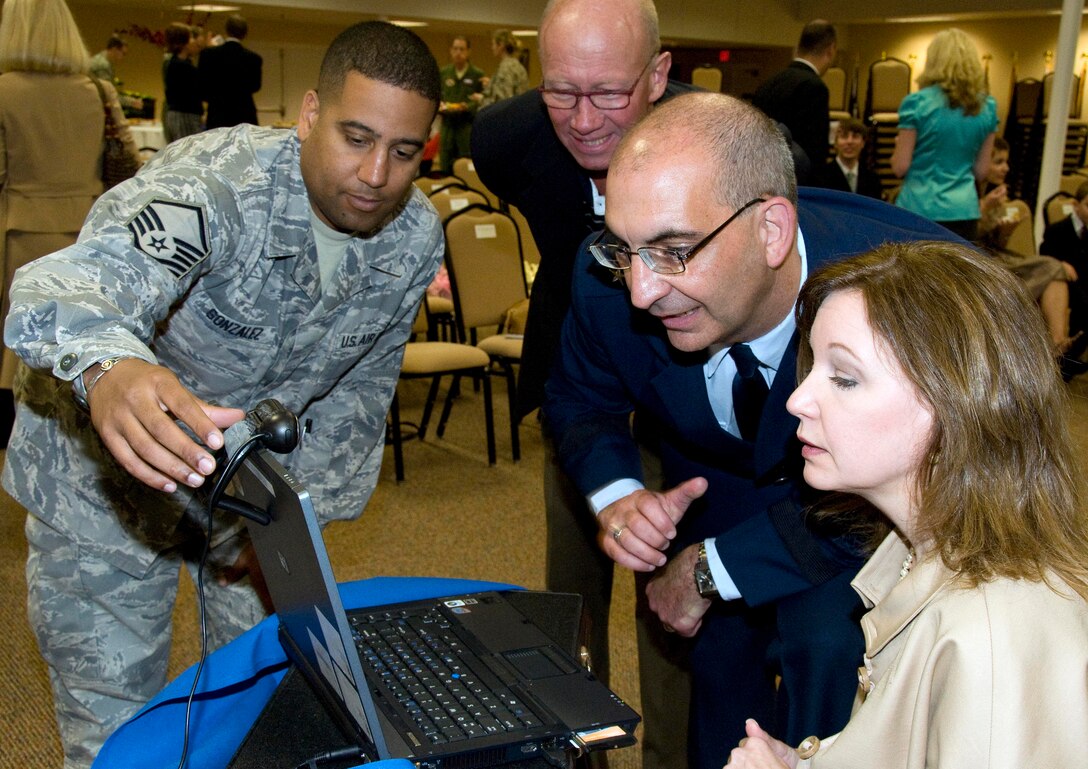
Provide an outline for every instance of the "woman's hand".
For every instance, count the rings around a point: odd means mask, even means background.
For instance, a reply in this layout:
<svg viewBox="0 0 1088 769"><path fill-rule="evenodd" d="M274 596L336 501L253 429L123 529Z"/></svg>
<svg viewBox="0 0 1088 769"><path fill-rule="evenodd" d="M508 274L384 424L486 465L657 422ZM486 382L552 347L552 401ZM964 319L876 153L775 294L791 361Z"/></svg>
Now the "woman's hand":
<svg viewBox="0 0 1088 769"><path fill-rule="evenodd" d="M737 769L795 769L799 760L797 752L787 744L772 737L763 730L754 719L747 719L746 724L746 732L748 736L742 740L739 746L731 751L728 766Z"/></svg>

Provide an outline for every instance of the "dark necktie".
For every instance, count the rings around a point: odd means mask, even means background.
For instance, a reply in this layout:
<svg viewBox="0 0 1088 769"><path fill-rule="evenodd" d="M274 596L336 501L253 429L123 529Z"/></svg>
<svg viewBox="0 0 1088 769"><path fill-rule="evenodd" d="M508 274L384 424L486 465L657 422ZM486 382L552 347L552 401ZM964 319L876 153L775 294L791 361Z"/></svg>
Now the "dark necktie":
<svg viewBox="0 0 1088 769"><path fill-rule="evenodd" d="M759 370L759 362L747 344L733 344L728 353L736 363L737 371L732 384L733 406L742 438L747 441L755 441L763 408L768 392L768 385Z"/></svg>

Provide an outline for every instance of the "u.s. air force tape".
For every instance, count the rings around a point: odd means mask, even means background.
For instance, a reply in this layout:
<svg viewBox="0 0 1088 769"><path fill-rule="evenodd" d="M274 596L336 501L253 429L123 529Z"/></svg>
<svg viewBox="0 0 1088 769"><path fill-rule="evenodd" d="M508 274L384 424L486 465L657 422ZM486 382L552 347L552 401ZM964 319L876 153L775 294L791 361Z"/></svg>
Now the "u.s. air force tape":
<svg viewBox="0 0 1088 769"><path fill-rule="evenodd" d="M209 255L210 247L205 217L202 208L180 202L155 199L150 202L128 222L128 226L133 235L136 248L156 260L179 280Z"/></svg>

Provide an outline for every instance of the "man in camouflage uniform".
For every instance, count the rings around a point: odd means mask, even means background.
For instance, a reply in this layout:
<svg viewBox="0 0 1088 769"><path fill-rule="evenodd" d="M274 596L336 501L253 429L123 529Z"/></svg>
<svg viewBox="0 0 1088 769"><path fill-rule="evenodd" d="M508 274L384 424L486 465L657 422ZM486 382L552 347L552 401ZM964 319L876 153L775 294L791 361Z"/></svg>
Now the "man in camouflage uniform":
<svg viewBox="0 0 1088 769"><path fill-rule="evenodd" d="M193 492L215 468L211 452L223 445L222 431L262 398L275 397L298 414L306 429L301 445L282 461L309 489L322 522L358 517L374 488L383 451L385 421L415 312L443 254L442 232L435 210L412 183L439 99L438 65L418 36L390 25L373 21L347 29L333 42L322 65L318 90L306 93L296 132L243 126L209 132L169 146L135 178L104 194L92 211L77 244L27 266L15 278L4 340L28 363L17 383L18 415L3 477L3 486L27 509L29 612L52 682L67 767L89 766L107 735L165 683L172 607L181 563L192 569L203 545L206 514ZM221 644L257 622L264 610L247 574L254 560L237 520L217 520L209 565L216 579L205 580L212 644ZM77 407L72 389L90 411Z"/></svg>
<svg viewBox="0 0 1088 769"><path fill-rule="evenodd" d="M479 95L483 89L484 72L469 61L470 43L466 36L457 36L451 41L450 54L451 62L440 70L441 83L439 169L443 173L451 175L455 159L470 156L470 138L473 121L479 106Z"/></svg>

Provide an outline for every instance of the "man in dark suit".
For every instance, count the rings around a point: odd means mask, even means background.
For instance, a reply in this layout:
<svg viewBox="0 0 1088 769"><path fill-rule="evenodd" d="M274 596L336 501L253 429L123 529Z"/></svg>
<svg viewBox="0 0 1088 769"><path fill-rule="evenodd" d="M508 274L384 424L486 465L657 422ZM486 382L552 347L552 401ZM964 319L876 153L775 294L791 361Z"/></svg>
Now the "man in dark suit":
<svg viewBox="0 0 1088 769"><path fill-rule="evenodd" d="M830 129L829 104L829 90L821 78L837 55L837 35L834 27L827 21L813 20L803 28L794 61L785 69L772 76L757 89L752 100L754 104L772 118L784 124L790 129L794 141L800 145L808 156L813 170L823 169L828 156Z"/></svg>
<svg viewBox="0 0 1088 769"><path fill-rule="evenodd" d="M626 135L609 166L608 230L582 248L574 269L571 310L564 324L559 358L548 381L544 410L566 469L596 510L602 549L619 564L653 576L645 592L649 608L690 656L692 690L689 744L691 767L719 769L743 734L745 717L776 723L795 742L810 734L835 733L849 717L863 645L858 619L862 606L848 585L862 559L848 540L819 535L806 525L802 508L814 500L801 475L800 447L784 403L795 385L794 305L800 284L810 271L833 259L867 250L885 241L955 238L929 221L862 196L807 188L798 199L789 149L772 122L745 102L720 94L681 94L655 110ZM641 489L639 452L628 425L633 411L637 433L660 450L666 491ZM748 388L764 391L765 406Z"/></svg>
<svg viewBox="0 0 1088 769"><path fill-rule="evenodd" d="M836 150L835 155L826 164L822 175L814 185L845 192L851 192L879 199L883 198L883 188L878 174L866 166L861 160L867 137L867 128L860 120L850 118L840 122L836 129L835 146Z"/></svg>
<svg viewBox="0 0 1088 769"><path fill-rule="evenodd" d="M243 123L258 124L257 112L253 96L261 87L263 58L241 45L248 32L248 25L245 19L238 15L231 15L224 26L227 36L222 44L204 49L199 55L198 73L202 97L207 103L207 128L228 127Z"/></svg>
<svg viewBox="0 0 1088 769"><path fill-rule="evenodd" d="M534 90L479 111L472 134L472 156L479 176L492 192L524 213L542 258L533 286L518 384L518 419L534 411L543 403L544 385L556 355L562 323L569 307L572 267L582 239L603 226L608 165L619 140L655 103L693 88L667 79L672 55L661 51L656 10L649 0L561 0L549 4L540 26L540 54L544 91ZM608 624L614 563L595 546L597 526L585 500L558 465L549 427L545 422L544 494L547 529L546 586L552 590L583 594L593 667L602 679L608 681ZM642 743L644 769L686 766L683 753L687 686L679 686L675 695L667 686L676 676L655 673L654 650L640 646L640 673L643 678L644 733Z"/></svg>

